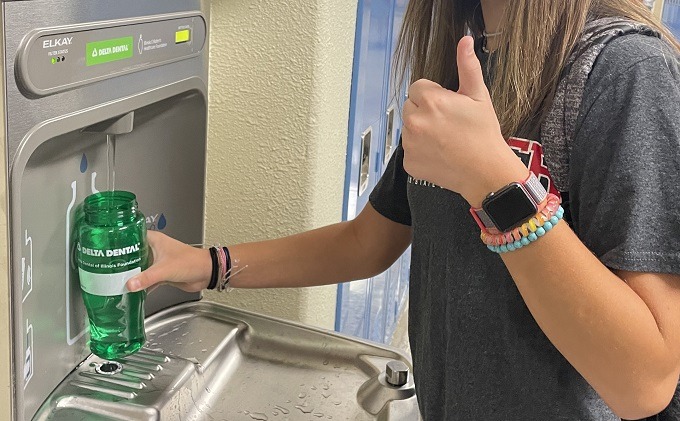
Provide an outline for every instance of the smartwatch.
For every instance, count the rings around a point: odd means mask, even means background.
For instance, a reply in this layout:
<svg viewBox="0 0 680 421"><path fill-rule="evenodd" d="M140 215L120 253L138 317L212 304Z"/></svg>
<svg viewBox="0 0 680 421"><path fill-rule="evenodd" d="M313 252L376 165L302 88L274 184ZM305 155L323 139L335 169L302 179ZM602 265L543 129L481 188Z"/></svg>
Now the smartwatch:
<svg viewBox="0 0 680 421"><path fill-rule="evenodd" d="M538 212L539 206L546 198L548 193L533 172L525 181L511 183L496 192L489 194L482 203L482 207L478 209L471 209L471 213L483 231L496 232L507 232L523 224Z"/></svg>

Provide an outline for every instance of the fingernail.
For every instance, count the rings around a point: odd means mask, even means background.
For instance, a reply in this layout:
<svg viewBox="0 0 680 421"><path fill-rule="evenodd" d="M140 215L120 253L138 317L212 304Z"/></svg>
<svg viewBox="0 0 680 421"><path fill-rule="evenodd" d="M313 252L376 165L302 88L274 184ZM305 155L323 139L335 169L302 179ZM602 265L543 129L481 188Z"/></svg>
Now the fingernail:
<svg viewBox="0 0 680 421"><path fill-rule="evenodd" d="M140 288L140 284L139 280L132 278L127 282L128 290L131 292L135 292L139 290Z"/></svg>
<svg viewBox="0 0 680 421"><path fill-rule="evenodd" d="M472 42L468 42L467 50L467 54L469 55L473 55L475 54L474 47L474 39Z"/></svg>

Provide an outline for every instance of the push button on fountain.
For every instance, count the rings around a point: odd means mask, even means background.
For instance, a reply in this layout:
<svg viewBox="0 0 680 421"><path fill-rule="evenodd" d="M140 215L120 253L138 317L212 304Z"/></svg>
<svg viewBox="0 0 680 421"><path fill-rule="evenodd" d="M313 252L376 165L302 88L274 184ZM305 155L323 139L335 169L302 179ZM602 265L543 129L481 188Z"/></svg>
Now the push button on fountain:
<svg viewBox="0 0 680 421"><path fill-rule="evenodd" d="M397 387L402 387L408 383L409 369L405 363L401 361L389 361L386 366L386 379L388 383L392 386Z"/></svg>

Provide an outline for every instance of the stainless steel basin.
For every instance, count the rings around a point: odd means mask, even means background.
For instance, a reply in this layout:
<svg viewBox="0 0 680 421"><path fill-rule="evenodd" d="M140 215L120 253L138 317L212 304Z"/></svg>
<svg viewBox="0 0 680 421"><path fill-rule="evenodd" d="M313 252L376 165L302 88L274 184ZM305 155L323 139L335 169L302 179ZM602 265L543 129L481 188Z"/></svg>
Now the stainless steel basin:
<svg viewBox="0 0 680 421"><path fill-rule="evenodd" d="M42 406L35 419L42 420L261 420L419 420L419 413L411 374L403 386L391 386L385 373L386 363L399 360L410 366L409 358L399 351L333 333L208 302L195 302L168 309L147 319L148 344L140 353L119 361L123 371L107 375L101 368L117 368L94 356L90 356L63 381Z"/></svg>

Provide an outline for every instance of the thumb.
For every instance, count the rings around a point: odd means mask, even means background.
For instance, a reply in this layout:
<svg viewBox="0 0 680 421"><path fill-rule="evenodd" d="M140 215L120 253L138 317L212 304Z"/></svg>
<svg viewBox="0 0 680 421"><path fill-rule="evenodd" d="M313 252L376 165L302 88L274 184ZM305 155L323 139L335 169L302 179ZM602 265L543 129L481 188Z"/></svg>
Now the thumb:
<svg viewBox="0 0 680 421"><path fill-rule="evenodd" d="M163 273L165 272L157 266L151 266L151 267L137 275L129 279L126 284L126 288L131 292L136 292L150 287L165 281L167 276Z"/></svg>
<svg viewBox="0 0 680 421"><path fill-rule="evenodd" d="M458 44L457 55L457 62L459 77L459 88L458 93L469 97L477 101L482 101L488 99L488 90L485 84L480 63L474 51L474 39L469 36L464 36Z"/></svg>

